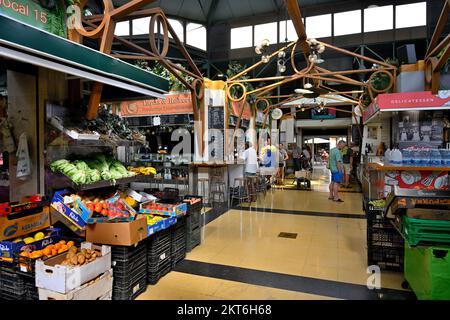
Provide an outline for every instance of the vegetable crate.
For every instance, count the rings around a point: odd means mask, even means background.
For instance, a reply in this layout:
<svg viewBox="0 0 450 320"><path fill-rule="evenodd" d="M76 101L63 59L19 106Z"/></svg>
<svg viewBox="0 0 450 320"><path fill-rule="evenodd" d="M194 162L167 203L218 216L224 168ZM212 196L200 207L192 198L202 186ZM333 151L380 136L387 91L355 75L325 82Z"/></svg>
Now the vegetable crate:
<svg viewBox="0 0 450 320"><path fill-rule="evenodd" d="M168 207L172 205L168 204L156 204L152 201L147 201L149 202L142 203L140 206L139 212L142 213L160 215L173 217L182 216L186 215L187 209L187 203L183 203L170 207ZM160 207L166 207L166 209L158 209L154 208L154 204Z"/></svg>
<svg viewBox="0 0 450 320"><path fill-rule="evenodd" d="M202 196L192 195L186 195L184 198L184 202L188 203L187 204L187 211L186 215L189 215L195 213L201 213L201 212L203 205L203 198Z"/></svg>
<svg viewBox="0 0 450 320"><path fill-rule="evenodd" d="M6 240L15 238L34 232L36 232L49 227L50 225L50 220L49 207L45 205L45 207L38 209L42 212L35 213L35 208L29 211L26 210L14 213L9 214L5 216L0 216L0 240Z"/></svg>
<svg viewBox="0 0 450 320"><path fill-rule="evenodd" d="M36 261L36 286L40 288L58 292L64 294L81 286L87 282L108 271L111 267L111 250L110 246L96 246L88 242L83 242L80 247L97 251L98 256L95 260L84 265L75 267L60 265L65 259L65 255L59 255L51 258L45 261L39 260Z"/></svg>
<svg viewBox="0 0 450 320"><path fill-rule="evenodd" d="M45 233L49 235L41 240L37 240L28 244L23 241L18 242L8 241L0 241L0 261L2 261L10 263L14 263L14 256L22 251L27 250L33 251L42 249L48 245L55 243L60 240L61 234L61 230L58 228L51 227L43 231Z"/></svg>
<svg viewBox="0 0 450 320"><path fill-rule="evenodd" d="M425 219L413 218L404 216L402 222L402 232L405 237L408 241L411 246L424 245L450 245L450 220L439 220Z"/></svg>
<svg viewBox="0 0 450 320"><path fill-rule="evenodd" d="M0 299L9 300L38 300L38 290L35 285L35 278L34 274L23 273L14 269L11 265L2 265L0 268Z"/></svg>
<svg viewBox="0 0 450 320"><path fill-rule="evenodd" d="M405 265L404 272L405 278L416 295L419 300L450 300L450 247L439 246L429 247L412 247L407 241L405 244Z"/></svg>
<svg viewBox="0 0 450 320"><path fill-rule="evenodd" d="M166 274L171 271L172 264L171 261L171 229L166 229L148 238L147 245L147 282L151 284L156 284L162 276Z"/></svg>
<svg viewBox="0 0 450 320"><path fill-rule="evenodd" d="M73 193L68 189L63 189L65 190L56 191L54 194L51 205L53 209L57 211L66 218L79 229L85 229L86 225L85 219L86 221L89 217L88 215L89 211L82 204L78 213L75 209L71 209L71 208L65 204L63 200L64 196ZM84 207L83 211L80 209Z"/></svg>
<svg viewBox="0 0 450 320"><path fill-rule="evenodd" d="M201 244L201 227L198 227L192 230L187 230L186 241L186 251L188 252L192 251L192 249Z"/></svg>
<svg viewBox="0 0 450 320"><path fill-rule="evenodd" d="M113 273L112 268L88 282L64 294L59 292L52 291L47 289L39 288L39 299L42 300L111 300L112 293L113 279Z"/></svg>
<svg viewBox="0 0 450 320"><path fill-rule="evenodd" d="M367 218L367 229L368 265L377 265L382 269L396 271L403 271L404 241L400 233L394 227L389 219L377 219L372 216Z"/></svg>
<svg viewBox="0 0 450 320"><path fill-rule="evenodd" d="M113 288L113 300L132 300L146 289L147 260L146 251L146 241L144 240L133 246L112 246L112 262L114 275Z"/></svg>
<svg viewBox="0 0 450 320"><path fill-rule="evenodd" d="M174 267L179 261L183 260L186 256L186 218L181 218L183 219L178 219L177 223L171 228L171 253L172 267Z"/></svg>
<svg viewBox="0 0 450 320"><path fill-rule="evenodd" d="M176 217L171 217L159 221L154 224L150 225L148 225L148 236L150 236L162 230L168 229L169 228L176 223L177 219Z"/></svg>

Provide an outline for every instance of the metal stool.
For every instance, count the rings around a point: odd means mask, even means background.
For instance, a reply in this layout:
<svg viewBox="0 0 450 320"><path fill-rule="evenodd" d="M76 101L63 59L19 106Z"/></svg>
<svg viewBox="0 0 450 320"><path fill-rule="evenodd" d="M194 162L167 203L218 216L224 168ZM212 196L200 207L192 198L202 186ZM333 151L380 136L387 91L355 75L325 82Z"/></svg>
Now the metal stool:
<svg viewBox="0 0 450 320"><path fill-rule="evenodd" d="M199 184L198 189L199 193L203 198L203 204L208 203L209 205L209 195L207 195L206 188L206 184L208 184L208 189L210 186L209 179L207 178L199 178L198 181Z"/></svg>
<svg viewBox="0 0 450 320"><path fill-rule="evenodd" d="M245 181L246 191L248 196L248 200L251 204L251 202L255 202L257 197L257 193L256 189L257 185L257 178L256 176L252 177L253 176L247 176L249 177L245 177Z"/></svg>
<svg viewBox="0 0 450 320"><path fill-rule="evenodd" d="M238 200L240 206L241 205L243 201L244 202L248 200L248 196L246 190L246 186L244 177L234 178L234 183L231 198L231 203L233 203L233 200L236 199Z"/></svg>
<svg viewBox="0 0 450 320"><path fill-rule="evenodd" d="M211 184L210 193L210 198L212 203L217 202L226 202L226 185L224 181L221 181L213 180ZM218 196L219 201L214 201L216 200L216 196Z"/></svg>

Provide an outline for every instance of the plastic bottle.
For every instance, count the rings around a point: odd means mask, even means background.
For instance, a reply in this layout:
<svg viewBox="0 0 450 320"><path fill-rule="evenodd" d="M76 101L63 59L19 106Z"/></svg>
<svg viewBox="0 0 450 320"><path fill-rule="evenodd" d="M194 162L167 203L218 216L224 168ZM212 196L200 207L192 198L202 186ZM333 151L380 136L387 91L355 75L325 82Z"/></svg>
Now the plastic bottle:
<svg viewBox="0 0 450 320"><path fill-rule="evenodd" d="M441 155L439 150L437 149L432 149L430 153L430 165L435 167L440 166L441 166Z"/></svg>
<svg viewBox="0 0 450 320"><path fill-rule="evenodd" d="M411 152L412 151L408 149L404 149L400 152L402 152L402 164L405 165L410 165L412 161Z"/></svg>
<svg viewBox="0 0 450 320"><path fill-rule="evenodd" d="M402 152L401 154L400 150L395 148L395 149L392 150L390 157L390 162L394 165L402 165Z"/></svg>
<svg viewBox="0 0 450 320"><path fill-rule="evenodd" d="M388 148L385 153L384 156L384 164L386 165L390 163L391 154L391 150Z"/></svg>

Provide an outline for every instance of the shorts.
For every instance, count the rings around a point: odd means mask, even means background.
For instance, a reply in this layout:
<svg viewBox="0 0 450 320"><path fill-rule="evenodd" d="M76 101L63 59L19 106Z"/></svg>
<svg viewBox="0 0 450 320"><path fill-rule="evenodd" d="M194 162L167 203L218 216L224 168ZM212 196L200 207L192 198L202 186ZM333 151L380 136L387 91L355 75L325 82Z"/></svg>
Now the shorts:
<svg viewBox="0 0 450 320"><path fill-rule="evenodd" d="M338 172L331 172L331 181L337 183L341 183L343 180L343 172L342 172L336 171Z"/></svg>
<svg viewBox="0 0 450 320"><path fill-rule="evenodd" d="M284 168L284 164L280 163L279 166L279 168Z"/></svg>
<svg viewBox="0 0 450 320"><path fill-rule="evenodd" d="M352 169L350 165L351 164L348 164L344 163L343 165L345 169L345 173L348 174L350 174L351 169Z"/></svg>

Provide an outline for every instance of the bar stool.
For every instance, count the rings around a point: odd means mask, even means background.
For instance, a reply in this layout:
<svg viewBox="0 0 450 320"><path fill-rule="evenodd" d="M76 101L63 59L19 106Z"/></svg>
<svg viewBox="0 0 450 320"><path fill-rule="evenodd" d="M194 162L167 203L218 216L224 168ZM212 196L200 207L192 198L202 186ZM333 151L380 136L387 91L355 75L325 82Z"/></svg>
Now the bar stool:
<svg viewBox="0 0 450 320"><path fill-rule="evenodd" d="M200 178L197 180L199 184L198 189L198 190L200 194L203 198L203 204L208 203L209 205L209 196L206 191L206 186L207 184L209 189L210 185L209 180L208 178Z"/></svg>
<svg viewBox="0 0 450 320"><path fill-rule="evenodd" d="M251 204L251 202L255 202L257 197L256 187L257 187L258 180L256 176L249 176L245 177L245 181L246 191L248 196L248 200Z"/></svg>
<svg viewBox="0 0 450 320"><path fill-rule="evenodd" d="M241 203L247 201L248 197L246 190L246 186L245 179L246 178L240 177L234 179L234 183L232 193L231 199L231 203L233 203L233 200L237 198L239 205L243 204Z"/></svg>

